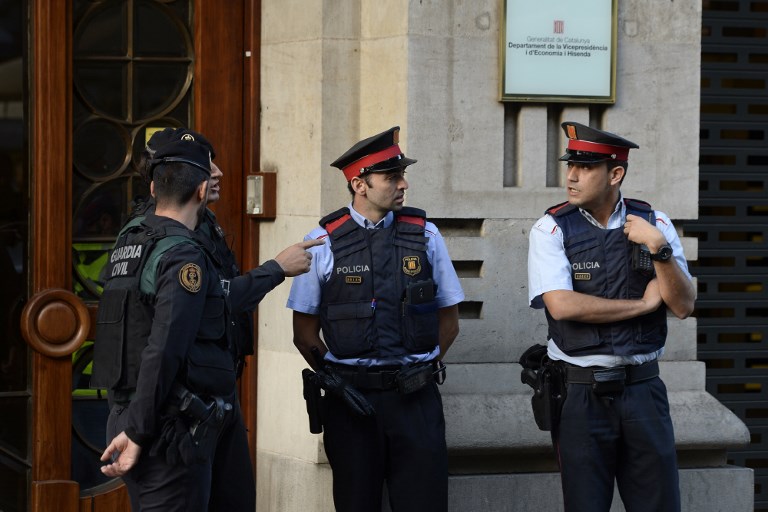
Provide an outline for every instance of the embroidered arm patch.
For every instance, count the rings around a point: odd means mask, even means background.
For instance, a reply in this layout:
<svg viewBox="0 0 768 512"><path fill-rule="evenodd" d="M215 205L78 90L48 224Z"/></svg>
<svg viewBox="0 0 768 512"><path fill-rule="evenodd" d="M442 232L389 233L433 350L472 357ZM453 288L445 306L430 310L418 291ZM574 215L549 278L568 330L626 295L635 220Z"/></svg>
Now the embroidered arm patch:
<svg viewBox="0 0 768 512"><path fill-rule="evenodd" d="M196 293L201 289L202 275L201 267L193 263L188 263L181 268L178 275L179 281L183 288L192 293Z"/></svg>

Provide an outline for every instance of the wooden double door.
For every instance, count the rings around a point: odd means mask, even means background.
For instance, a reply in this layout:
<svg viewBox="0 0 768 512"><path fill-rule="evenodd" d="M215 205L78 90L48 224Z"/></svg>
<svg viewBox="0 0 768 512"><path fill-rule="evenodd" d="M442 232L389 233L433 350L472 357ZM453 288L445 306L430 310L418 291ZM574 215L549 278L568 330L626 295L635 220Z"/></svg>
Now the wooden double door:
<svg viewBox="0 0 768 512"><path fill-rule="evenodd" d="M244 215L246 175L258 171L258 140L260 0L24 0L0 4L0 28L14 35L13 43L0 48L0 184L10 198L0 210L0 306L4 320L0 324L0 402L8 414L0 423L0 509L7 511L128 511L126 492L119 480L107 480L99 472L98 452L104 449L105 396L88 386L94 329L106 255L136 195L146 194L146 185L138 175L138 155L153 130L169 126L189 126L205 134L216 149L216 162L223 172L221 200L213 207L244 269L258 263L258 222ZM251 455L255 457L255 362L250 362L241 381L241 401L251 437Z"/></svg>

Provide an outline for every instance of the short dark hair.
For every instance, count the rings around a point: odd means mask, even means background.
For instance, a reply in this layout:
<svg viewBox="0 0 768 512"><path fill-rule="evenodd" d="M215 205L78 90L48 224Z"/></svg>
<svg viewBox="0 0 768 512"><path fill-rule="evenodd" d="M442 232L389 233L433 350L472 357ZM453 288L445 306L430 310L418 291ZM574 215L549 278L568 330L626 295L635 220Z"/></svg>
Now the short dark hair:
<svg viewBox="0 0 768 512"><path fill-rule="evenodd" d="M615 167L623 167L625 172L620 183L621 186L626 176L628 169L628 161L622 160L611 159L606 161L608 170L612 169Z"/></svg>
<svg viewBox="0 0 768 512"><path fill-rule="evenodd" d="M197 167L181 162L166 162L155 166L153 178L155 195L157 204L163 206L167 205L182 206L190 200L201 183L209 180L209 175Z"/></svg>
<svg viewBox="0 0 768 512"><path fill-rule="evenodd" d="M370 179L371 175L369 172L368 174L364 174L360 176L359 177L364 180L369 187L371 187L371 183ZM351 179L347 184L348 190L353 197L355 196L355 193L351 185Z"/></svg>
<svg viewBox="0 0 768 512"><path fill-rule="evenodd" d="M152 172L151 162L153 157L156 151L146 146L142 151L139 158L138 171L140 176L143 180L147 184L151 183L152 179Z"/></svg>

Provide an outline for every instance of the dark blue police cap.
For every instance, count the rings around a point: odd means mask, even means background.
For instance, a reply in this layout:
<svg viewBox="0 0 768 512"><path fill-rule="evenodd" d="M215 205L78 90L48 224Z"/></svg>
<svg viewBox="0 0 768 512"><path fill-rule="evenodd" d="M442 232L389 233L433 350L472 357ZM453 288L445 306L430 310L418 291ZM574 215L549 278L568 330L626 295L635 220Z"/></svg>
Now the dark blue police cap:
<svg viewBox="0 0 768 512"><path fill-rule="evenodd" d="M566 152L559 160L580 163L596 163L608 160L628 161L629 148L640 148L637 144L612 133L600 130L574 122L565 122L561 125L569 140Z"/></svg>
<svg viewBox="0 0 768 512"><path fill-rule="evenodd" d="M215 152L213 147L209 141L201 134L184 127L178 128L167 127L152 134L146 145L149 150L156 151L163 146L171 142L177 141L182 139L187 140L191 139L198 142L207 147L210 152L211 159L215 159Z"/></svg>
<svg viewBox="0 0 768 512"><path fill-rule="evenodd" d="M151 161L151 168L153 172L157 166L172 162L179 162L188 164L203 170L209 177L211 172L209 147L195 140L182 138L165 144L156 151Z"/></svg>
<svg viewBox="0 0 768 512"><path fill-rule="evenodd" d="M358 142L330 165L342 170L348 182L354 177L375 172L384 172L404 168L418 161L405 157L399 147L399 126L397 126L378 134Z"/></svg>

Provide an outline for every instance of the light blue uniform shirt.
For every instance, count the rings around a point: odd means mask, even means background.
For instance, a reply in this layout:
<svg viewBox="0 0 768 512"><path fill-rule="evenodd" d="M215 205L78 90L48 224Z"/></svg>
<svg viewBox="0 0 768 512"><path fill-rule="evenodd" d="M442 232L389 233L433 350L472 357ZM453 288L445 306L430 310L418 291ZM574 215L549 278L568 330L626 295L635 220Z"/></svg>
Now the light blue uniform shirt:
<svg viewBox="0 0 768 512"><path fill-rule="evenodd" d="M535 223L530 233L529 242L528 265L529 306L538 310L544 308L542 293L557 290L573 290L572 282L571 267L563 246L563 234L553 217L547 214ZM548 339L548 356L554 360L561 360L579 366L591 366L612 367L633 364L640 364L659 358L663 353L663 348L651 353L631 356L595 355L573 357L567 355L559 349L552 339ZM686 276L691 277L678 235L669 217L661 211L655 211L656 227L661 230L673 251L674 259ZM587 211L580 209L581 214L592 224L603 229L615 229L622 228L626 220L626 207L621 196L615 210L610 217L607 226L600 225Z"/></svg>
<svg viewBox="0 0 768 512"><path fill-rule="evenodd" d="M307 314L319 315L322 295L322 285L328 281L333 270L334 260L327 231L323 227L318 227L309 233L303 240L324 239L326 244L309 248L313 256L310 269L307 273L294 277L287 304L288 309ZM464 294L449 255L443 238L434 224L427 221L424 234L427 238L427 257L433 268L433 279L437 286L436 302L439 309L455 305L464 300ZM427 354L407 354L398 360L369 358L338 359L329 352L325 356L328 361L351 365L396 365L433 360L439 355L439 346ZM394 220L394 214L390 211L380 222L374 224L355 211L350 203L348 207L352 218L359 225L367 229L388 228Z"/></svg>

